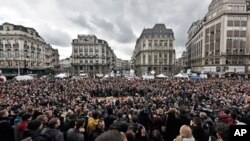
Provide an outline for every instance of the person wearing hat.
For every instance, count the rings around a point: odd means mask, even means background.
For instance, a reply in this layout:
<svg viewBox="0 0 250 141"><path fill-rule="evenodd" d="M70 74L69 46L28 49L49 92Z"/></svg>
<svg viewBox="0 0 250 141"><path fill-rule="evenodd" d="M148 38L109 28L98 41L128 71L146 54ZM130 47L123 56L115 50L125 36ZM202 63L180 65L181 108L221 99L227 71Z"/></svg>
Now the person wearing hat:
<svg viewBox="0 0 250 141"><path fill-rule="evenodd" d="M40 122L42 121L36 120L31 121L28 125L27 129L24 130L26 131L24 131L22 139L25 139L31 137L32 141L47 141L46 138L42 136L39 132L42 128L43 126L44 125Z"/></svg>

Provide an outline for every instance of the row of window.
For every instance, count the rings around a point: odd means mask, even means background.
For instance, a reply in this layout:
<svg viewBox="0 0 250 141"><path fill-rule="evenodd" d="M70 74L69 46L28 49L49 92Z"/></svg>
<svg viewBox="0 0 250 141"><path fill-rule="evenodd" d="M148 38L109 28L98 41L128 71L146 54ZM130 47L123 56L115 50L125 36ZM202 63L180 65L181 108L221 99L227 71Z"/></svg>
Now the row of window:
<svg viewBox="0 0 250 141"><path fill-rule="evenodd" d="M168 46L168 44L171 48L173 46L173 42L171 41L168 42L167 40L154 40L154 42L151 41L153 40L149 40L148 42L148 46L151 47L154 43L154 46ZM145 41L143 41L143 47L147 46L146 45Z"/></svg>
<svg viewBox="0 0 250 141"><path fill-rule="evenodd" d="M229 54L239 54L237 53L244 54L245 53L245 49L240 48L242 49L234 48L230 49L232 48L227 48L226 53Z"/></svg>
<svg viewBox="0 0 250 141"><path fill-rule="evenodd" d="M247 16L228 16L228 21L247 21Z"/></svg>
<svg viewBox="0 0 250 141"><path fill-rule="evenodd" d="M239 31L241 30L228 30L227 33L227 37L246 37L246 31L245 30Z"/></svg>
<svg viewBox="0 0 250 141"><path fill-rule="evenodd" d="M100 60L102 61L96 60L79 60L80 65L81 64L85 63L86 64L90 63L90 64L94 63L98 64L103 63L105 63L105 60Z"/></svg>
<svg viewBox="0 0 250 141"><path fill-rule="evenodd" d="M24 55L20 55L19 52L15 52L13 55L12 52L8 52L4 53L5 52L0 52L0 58L25 58L24 56L26 56L26 60L27 59L41 59L44 57L39 55L34 54L30 54L29 57L26 52ZM48 56L47 58L49 58Z"/></svg>
<svg viewBox="0 0 250 141"><path fill-rule="evenodd" d="M246 9L245 5L228 5L228 8L227 9L231 11L239 11L243 12L247 10Z"/></svg>
<svg viewBox="0 0 250 141"><path fill-rule="evenodd" d="M246 46L246 41L241 39L236 39L228 38L227 41L227 45L226 43L227 47L228 48L245 48Z"/></svg>
<svg viewBox="0 0 250 141"><path fill-rule="evenodd" d="M163 34L165 35L161 34L157 34L159 35L144 35L144 38L156 38L154 37L161 38L173 38L173 35L169 35Z"/></svg>
<svg viewBox="0 0 250 141"><path fill-rule="evenodd" d="M228 20L227 22L227 26L230 27L246 27L247 25L247 21L241 21L237 20L233 21Z"/></svg>
<svg viewBox="0 0 250 141"><path fill-rule="evenodd" d="M205 65L211 65L216 64L220 64L220 58L214 58L212 59L205 59Z"/></svg>

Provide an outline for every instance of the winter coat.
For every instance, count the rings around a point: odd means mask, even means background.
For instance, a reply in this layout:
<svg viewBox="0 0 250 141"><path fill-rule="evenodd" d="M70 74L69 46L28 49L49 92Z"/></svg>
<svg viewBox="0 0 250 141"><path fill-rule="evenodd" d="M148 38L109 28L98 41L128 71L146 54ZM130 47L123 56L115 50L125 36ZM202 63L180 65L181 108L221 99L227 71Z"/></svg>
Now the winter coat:
<svg viewBox="0 0 250 141"><path fill-rule="evenodd" d="M3 141L14 141L14 130L10 123L10 121L6 118L0 118L0 140Z"/></svg>
<svg viewBox="0 0 250 141"><path fill-rule="evenodd" d="M49 128L45 134L46 139L49 141L64 141L64 137L62 132L61 132L57 129Z"/></svg>
<svg viewBox="0 0 250 141"><path fill-rule="evenodd" d="M84 141L84 135L75 129L72 128L68 130L66 134L66 141Z"/></svg>
<svg viewBox="0 0 250 141"><path fill-rule="evenodd" d="M32 141L47 141L45 137L40 134L39 133L39 132L27 129L26 129L23 134L23 138L22 136L23 139L30 137L32 138Z"/></svg>

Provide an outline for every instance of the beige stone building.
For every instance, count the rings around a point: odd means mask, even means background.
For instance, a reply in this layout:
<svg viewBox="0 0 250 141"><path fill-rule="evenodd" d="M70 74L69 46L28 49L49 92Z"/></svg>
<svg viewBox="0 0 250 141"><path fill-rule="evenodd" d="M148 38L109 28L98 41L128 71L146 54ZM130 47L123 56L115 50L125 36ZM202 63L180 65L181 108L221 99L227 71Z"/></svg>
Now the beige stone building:
<svg viewBox="0 0 250 141"><path fill-rule="evenodd" d="M47 44L43 38L39 35L35 29L27 27L20 25L16 25L8 23L3 23L5 24L0 25L0 68L5 76L15 76L19 74L36 73L44 73L47 69L56 68L59 66L59 57L58 50L51 47L51 45Z"/></svg>
<svg viewBox="0 0 250 141"><path fill-rule="evenodd" d="M76 75L80 75L82 73L86 73L92 76L94 76L97 74L103 74L110 73L114 68L115 70L115 60L116 56L111 48L105 40L98 39L96 36L92 35L78 35L78 39L73 39L72 44L72 67L74 68L74 72Z"/></svg>
<svg viewBox="0 0 250 141"><path fill-rule="evenodd" d="M248 70L250 55L250 0L213 0L208 8L208 12L203 19L193 23L190 28L188 32L188 41L186 45L188 62L188 67L192 69L192 71L214 73L221 75L227 72L244 73Z"/></svg>
<svg viewBox="0 0 250 141"><path fill-rule="evenodd" d="M175 58L174 39L175 41L174 34L172 30L173 29L167 29L164 24L157 24L151 29L144 29L139 37L136 42L135 49L133 53L132 60L132 65L135 70L137 75L141 76L145 74L148 74L153 70L158 74L162 73L166 75L173 75L173 72L175 64Z"/></svg>
<svg viewBox="0 0 250 141"><path fill-rule="evenodd" d="M130 70L130 65L128 60L123 60L119 58L116 58L116 68L115 66L116 71L119 71L119 73L123 73L122 72Z"/></svg>

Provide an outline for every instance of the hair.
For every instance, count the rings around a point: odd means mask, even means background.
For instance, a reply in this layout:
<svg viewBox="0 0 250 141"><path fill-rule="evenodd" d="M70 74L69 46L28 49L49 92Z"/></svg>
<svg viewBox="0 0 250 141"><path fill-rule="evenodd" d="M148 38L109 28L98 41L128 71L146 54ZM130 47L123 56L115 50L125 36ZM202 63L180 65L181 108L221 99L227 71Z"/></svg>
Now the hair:
<svg viewBox="0 0 250 141"><path fill-rule="evenodd" d="M226 109L223 109L223 112L227 114L227 115L230 114L230 110L228 108L224 108Z"/></svg>
<svg viewBox="0 0 250 141"><path fill-rule="evenodd" d="M163 140L161 134L159 130L153 130L152 135L152 141L162 141Z"/></svg>
<svg viewBox="0 0 250 141"><path fill-rule="evenodd" d="M82 119L78 119L75 124L76 128L79 129L79 128L84 126L85 121Z"/></svg>
<svg viewBox="0 0 250 141"><path fill-rule="evenodd" d="M124 141L124 138L122 134L116 130L110 130L108 131L103 133L99 136L97 137L95 141Z"/></svg>
<svg viewBox="0 0 250 141"><path fill-rule="evenodd" d="M133 115L131 116L132 120L133 123L137 123L137 116L135 115Z"/></svg>
<svg viewBox="0 0 250 141"><path fill-rule="evenodd" d="M182 127L181 125L180 131L180 135L185 138L189 138L193 137L191 128L189 126L185 125L183 125Z"/></svg>
<svg viewBox="0 0 250 141"><path fill-rule="evenodd" d="M199 115L201 119L207 118L207 114L205 112L201 112Z"/></svg>
<svg viewBox="0 0 250 141"><path fill-rule="evenodd" d="M197 117L195 117L194 116L193 121L196 126L202 126L202 122L201 118Z"/></svg>
<svg viewBox="0 0 250 141"><path fill-rule="evenodd" d="M53 118L51 119L50 119L48 123L48 127L53 128L55 128L57 123L59 119L60 118Z"/></svg>
<svg viewBox="0 0 250 141"><path fill-rule="evenodd" d="M98 111L94 111L92 114L92 115L94 119L98 119L99 118L99 114Z"/></svg>
<svg viewBox="0 0 250 141"><path fill-rule="evenodd" d="M216 127L216 131L219 137L220 136L221 137L223 141L228 141L229 139L229 125L228 125L224 123L219 123Z"/></svg>
<svg viewBox="0 0 250 141"><path fill-rule="evenodd" d="M133 130L128 130L126 133L126 135L127 141L136 141L135 136L135 132L134 134Z"/></svg>
<svg viewBox="0 0 250 141"><path fill-rule="evenodd" d="M25 121L29 120L32 116L33 115L29 113L25 113L22 117L22 121Z"/></svg>
<svg viewBox="0 0 250 141"><path fill-rule="evenodd" d="M31 130L35 130L34 131L38 130L42 123L40 122L42 121L37 120L33 120L30 122L29 123L27 128Z"/></svg>
<svg viewBox="0 0 250 141"><path fill-rule="evenodd" d="M46 117L47 119L48 120L47 115L40 115L35 119L40 121L44 124L46 124L48 121L46 121Z"/></svg>
<svg viewBox="0 0 250 141"><path fill-rule="evenodd" d="M118 118L122 118L123 114L123 112L120 108L120 110L118 110L117 114Z"/></svg>

